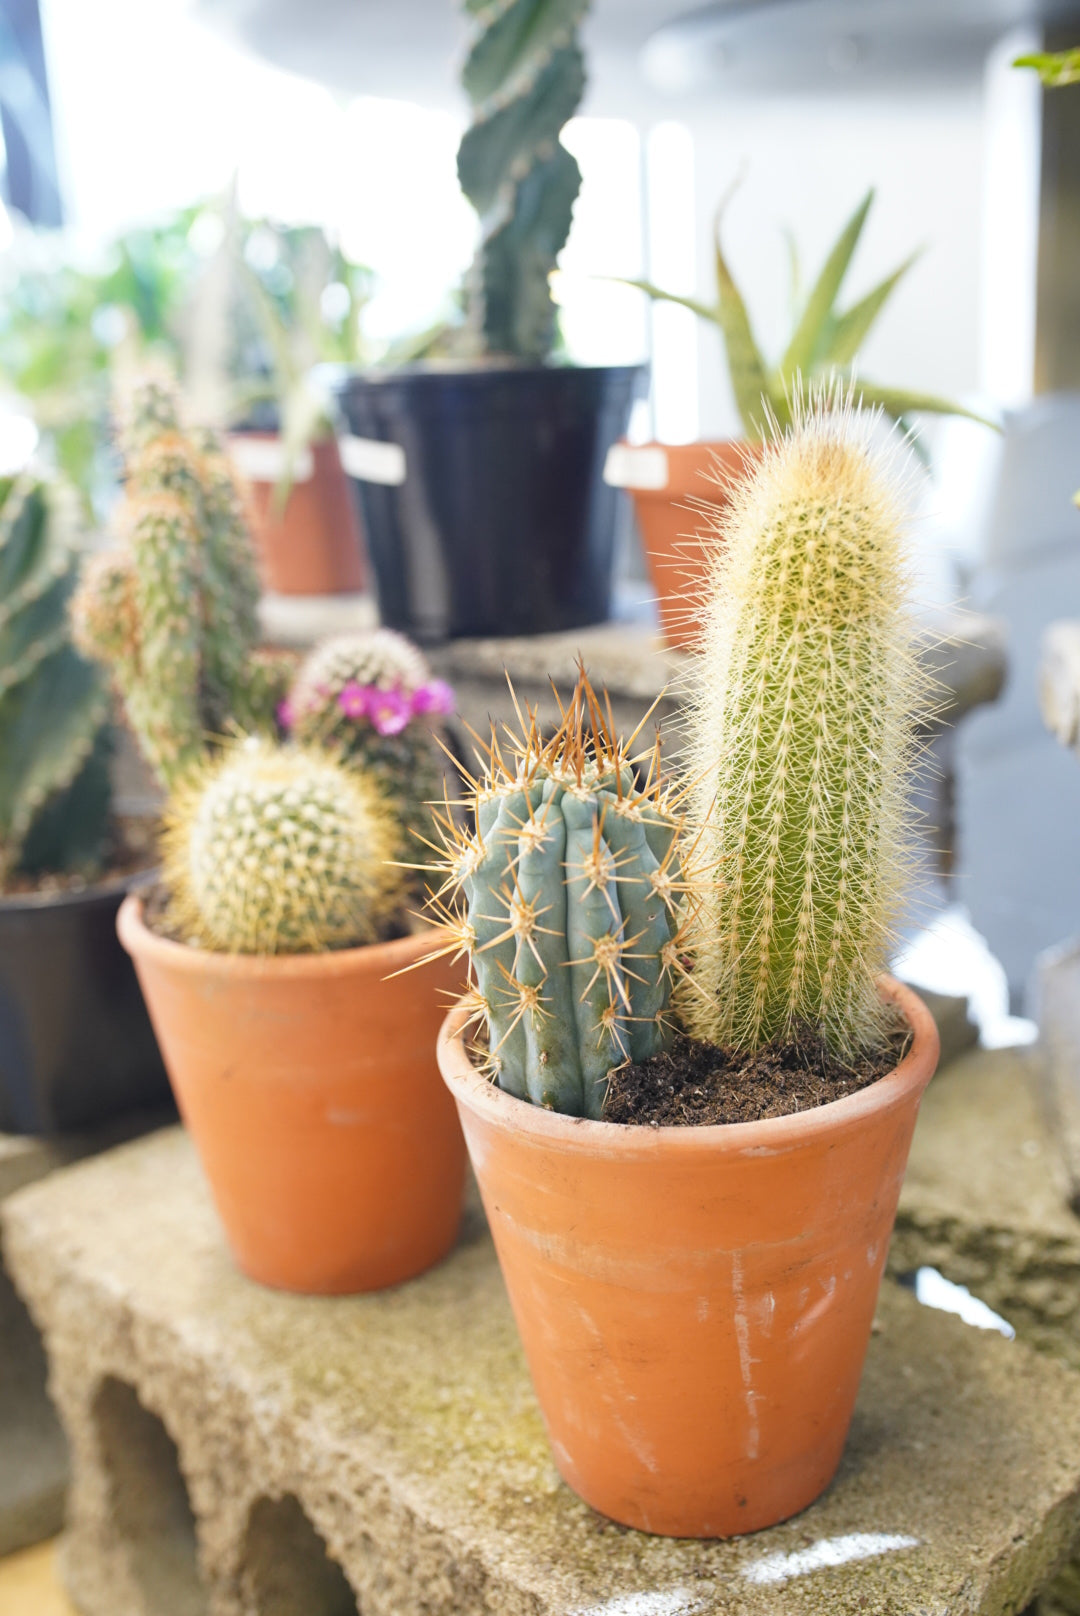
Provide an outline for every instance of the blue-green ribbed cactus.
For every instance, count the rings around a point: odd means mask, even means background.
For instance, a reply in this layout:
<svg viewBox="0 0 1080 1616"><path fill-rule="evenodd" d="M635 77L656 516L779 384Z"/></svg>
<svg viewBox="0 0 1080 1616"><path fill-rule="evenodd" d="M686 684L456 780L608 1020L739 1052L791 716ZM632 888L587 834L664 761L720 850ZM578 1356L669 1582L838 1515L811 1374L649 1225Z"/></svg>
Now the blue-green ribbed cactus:
<svg viewBox="0 0 1080 1616"><path fill-rule="evenodd" d="M72 648L67 620L67 603L77 580L75 502L69 491L28 476L0 479L0 884L18 869L35 872L91 869L100 860L110 809L108 697L100 672Z"/></svg>
<svg viewBox="0 0 1080 1616"><path fill-rule="evenodd" d="M581 180L576 159L560 144L559 133L580 104L585 85L584 57L576 36L590 0L463 0L466 11L478 27L461 76L473 110L472 124L461 141L457 163L461 188L479 213L483 237L471 277L470 324L483 351L533 362L544 360L553 344L554 312L548 283L558 255L566 241Z"/></svg>
<svg viewBox="0 0 1080 1616"><path fill-rule="evenodd" d="M667 1039L667 1011L672 983L680 968L678 837L681 823L652 772L644 790L638 787L626 752L603 719L584 675L555 738L543 743L534 722L510 745L495 737L473 801L475 832L459 832L448 815L442 825L447 855L435 908L471 961L476 1015L487 1026L489 1061L501 1087L521 1099L571 1115L601 1116L610 1071L627 1060L641 1061L661 1051Z"/></svg>

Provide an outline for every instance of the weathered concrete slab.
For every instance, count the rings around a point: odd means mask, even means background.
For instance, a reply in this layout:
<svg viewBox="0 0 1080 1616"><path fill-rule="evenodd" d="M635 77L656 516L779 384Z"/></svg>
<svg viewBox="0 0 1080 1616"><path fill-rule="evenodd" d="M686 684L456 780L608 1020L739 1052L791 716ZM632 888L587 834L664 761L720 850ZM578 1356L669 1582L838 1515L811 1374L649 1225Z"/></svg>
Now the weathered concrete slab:
<svg viewBox="0 0 1080 1616"><path fill-rule="evenodd" d="M1035 1010L1044 1058L1043 1072L1047 1114L1063 1159L1069 1182L1069 1200L1074 1209L1080 1208L1080 940L1074 938L1042 954L1037 961Z"/></svg>
<svg viewBox="0 0 1080 1616"><path fill-rule="evenodd" d="M46 1389L46 1362L40 1336L0 1261L0 1557L55 1535L62 1528L68 1475L68 1454L63 1431ZM0 1134L0 1203L25 1186L151 1126L151 1119L129 1117L98 1133L50 1139Z"/></svg>
<svg viewBox="0 0 1080 1616"><path fill-rule="evenodd" d="M1080 1369L1080 1219L1069 1210L1066 1169L1044 1110L1040 1050L975 1051L957 1061L931 1085L923 1099L890 1254L890 1267L897 1273L928 1265L968 1288L1014 1325L1021 1338Z"/></svg>
<svg viewBox="0 0 1080 1616"><path fill-rule="evenodd" d="M47 1338L54 1390L73 1444L74 1482L65 1565L71 1591L87 1616L298 1616L670 1616L866 1616L1013 1616L1048 1579L1080 1527L1080 1376L1021 1347L928 1311L894 1286L886 1287L843 1470L825 1497L795 1521L740 1542L702 1544L649 1538L603 1522L557 1480L483 1219L473 1212L454 1256L425 1278L382 1296L317 1302L260 1290L233 1270L187 1138L171 1130L24 1191L3 1209L7 1256Z"/></svg>

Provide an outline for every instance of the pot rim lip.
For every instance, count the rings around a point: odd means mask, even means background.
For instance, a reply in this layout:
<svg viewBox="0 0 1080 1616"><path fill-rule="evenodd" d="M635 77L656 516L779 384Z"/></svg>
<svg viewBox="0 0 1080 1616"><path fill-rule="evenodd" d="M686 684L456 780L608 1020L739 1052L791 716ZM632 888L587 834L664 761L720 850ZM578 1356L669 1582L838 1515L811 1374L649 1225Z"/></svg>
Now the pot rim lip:
<svg viewBox="0 0 1080 1616"><path fill-rule="evenodd" d="M153 864L147 868L112 877L77 889L43 893L39 892L6 894L0 893L0 920L4 915L44 911L56 911L110 902L119 898L124 902L142 886L150 883L157 876L158 866Z"/></svg>
<svg viewBox="0 0 1080 1616"><path fill-rule="evenodd" d="M801 1112L749 1122L692 1126L664 1125L653 1127L571 1117L530 1104L502 1091L476 1069L465 1048L462 1027L466 1012L460 1002L451 1009L440 1030L437 1049L440 1070L456 1101L502 1132L527 1135L532 1141L598 1155L655 1154L658 1150L697 1153L703 1151L768 1152L807 1142L818 1136L861 1123L921 1093L936 1071L940 1048L939 1033L929 1010L915 991L885 972L878 978L881 994L899 1007L914 1035L910 1049L894 1070L853 1094Z"/></svg>
<svg viewBox="0 0 1080 1616"><path fill-rule="evenodd" d="M121 942L133 959L150 958L172 971L237 978L264 978L268 976L302 979L351 974L362 968L367 973L376 972L385 978L410 965L424 962L413 957L432 946L432 932L415 934L393 940L346 949L295 955L250 955L221 953L180 943L156 934L143 922L142 901L137 892L126 896L117 916L117 931Z"/></svg>
<svg viewBox="0 0 1080 1616"><path fill-rule="evenodd" d="M333 372L332 384L336 393L356 384L378 386L421 379L454 380L493 377L531 377L556 374L640 374L648 371L648 360L624 364L588 365L552 363L530 364L486 364L482 362L433 365L426 361L384 370L344 364L326 367Z"/></svg>

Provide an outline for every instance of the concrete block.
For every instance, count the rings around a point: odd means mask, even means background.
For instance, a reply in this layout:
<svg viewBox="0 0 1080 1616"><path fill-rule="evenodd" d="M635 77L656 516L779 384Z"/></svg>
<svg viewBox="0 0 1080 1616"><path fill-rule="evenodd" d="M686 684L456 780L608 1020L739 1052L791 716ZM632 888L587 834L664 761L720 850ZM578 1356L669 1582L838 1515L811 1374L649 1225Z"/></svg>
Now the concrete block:
<svg viewBox="0 0 1080 1616"><path fill-rule="evenodd" d="M188 1140L172 1129L25 1190L3 1209L6 1255L47 1341L54 1392L72 1445L74 1479L64 1564L73 1598L92 1616L478 1616L866 1616L1014 1615L1052 1575L1080 1528L1080 1376L1023 1348L921 1307L897 1286L886 1285L846 1457L828 1494L796 1520L742 1541L701 1543L649 1538L602 1521L557 1480L483 1217L473 1209L454 1255L426 1277L388 1293L357 1299L309 1300L258 1289L233 1269Z"/></svg>
<svg viewBox="0 0 1080 1616"><path fill-rule="evenodd" d="M46 1390L46 1358L39 1334L0 1260L0 1557L53 1536L62 1528L68 1475L68 1453L62 1428ZM127 1118L98 1133L52 1139L0 1134L0 1203L19 1190L150 1125L147 1118Z"/></svg>

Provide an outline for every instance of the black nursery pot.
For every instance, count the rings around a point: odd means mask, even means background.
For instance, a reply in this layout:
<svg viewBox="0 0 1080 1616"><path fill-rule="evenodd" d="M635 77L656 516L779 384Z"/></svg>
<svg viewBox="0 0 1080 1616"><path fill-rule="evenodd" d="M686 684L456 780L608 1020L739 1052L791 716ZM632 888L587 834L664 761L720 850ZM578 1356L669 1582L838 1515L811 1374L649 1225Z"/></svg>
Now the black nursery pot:
<svg viewBox="0 0 1080 1616"><path fill-rule="evenodd" d="M454 637L523 634L565 630L604 620L609 617L619 502L625 496L604 484L602 474L607 450L625 433L636 388L645 379L642 367L479 367L461 370L419 369L377 377L349 375L339 383L339 401L351 435L362 441L345 460L356 476L383 623L428 643ZM376 443L397 445L402 455L370 453Z"/></svg>
<svg viewBox="0 0 1080 1616"><path fill-rule="evenodd" d="M116 911L139 877L119 880L77 893L45 894L0 899L0 1131L41 1134L84 1129L127 1111L157 1107L169 1100L168 1082L133 968L116 935Z"/></svg>

